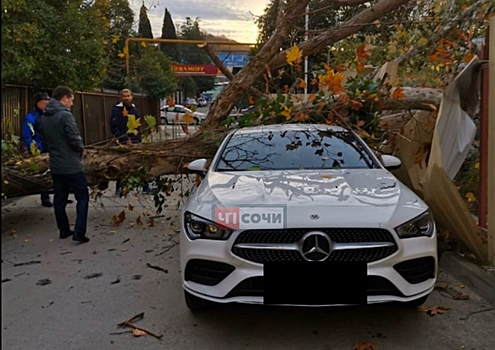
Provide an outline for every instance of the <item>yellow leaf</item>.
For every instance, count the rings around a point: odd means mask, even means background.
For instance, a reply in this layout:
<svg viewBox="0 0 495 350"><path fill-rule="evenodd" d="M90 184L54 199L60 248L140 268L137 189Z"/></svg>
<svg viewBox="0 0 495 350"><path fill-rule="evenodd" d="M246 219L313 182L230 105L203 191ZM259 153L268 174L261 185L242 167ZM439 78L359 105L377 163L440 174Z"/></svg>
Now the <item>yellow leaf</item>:
<svg viewBox="0 0 495 350"><path fill-rule="evenodd" d="M292 107L288 108L285 105L284 107L283 106L284 110L284 111L281 112L281 115L286 117L287 122L290 119L292 110Z"/></svg>
<svg viewBox="0 0 495 350"><path fill-rule="evenodd" d="M36 141L33 140L30 146L30 151L32 155L37 156L41 154L41 153L38 148Z"/></svg>
<svg viewBox="0 0 495 350"><path fill-rule="evenodd" d="M306 80L300 79L298 80L300 80L298 86L298 87L303 89L307 87L307 85L305 81Z"/></svg>
<svg viewBox="0 0 495 350"><path fill-rule="evenodd" d="M480 164L478 161L474 166L475 169L480 169Z"/></svg>
<svg viewBox="0 0 495 350"><path fill-rule="evenodd" d="M141 44L142 47L146 47L147 46L146 42L142 41Z"/></svg>
<svg viewBox="0 0 495 350"><path fill-rule="evenodd" d="M133 335L137 337L142 336L148 335L147 334L146 332L139 329L133 329L132 334L133 332Z"/></svg>
<svg viewBox="0 0 495 350"><path fill-rule="evenodd" d="M471 202L475 202L477 198L476 197L472 192L467 192L469 193L466 193L465 197L467 200L467 201L471 203Z"/></svg>
<svg viewBox="0 0 495 350"><path fill-rule="evenodd" d="M291 65L294 65L294 63L300 63L302 58L302 52L297 45L294 44L292 48L286 52L286 62Z"/></svg>
<svg viewBox="0 0 495 350"><path fill-rule="evenodd" d="M139 131L138 130L139 126L140 128L140 121L136 119L135 115L129 114L127 116L128 119L127 124L127 129L128 129L127 133L129 134L133 134L137 135Z"/></svg>
<svg viewBox="0 0 495 350"><path fill-rule="evenodd" d="M114 35L112 39L112 43L114 44L118 43L119 39L120 41L120 36L118 35Z"/></svg>
<svg viewBox="0 0 495 350"><path fill-rule="evenodd" d="M418 44L422 46L426 45L428 43L428 39L423 37L418 40Z"/></svg>
<svg viewBox="0 0 495 350"><path fill-rule="evenodd" d="M121 52L121 53L118 54L118 57L121 58L125 58L126 56L126 54Z"/></svg>
<svg viewBox="0 0 495 350"><path fill-rule="evenodd" d="M364 120L360 120L357 122L357 126L360 127L364 126L365 125L365 121Z"/></svg>

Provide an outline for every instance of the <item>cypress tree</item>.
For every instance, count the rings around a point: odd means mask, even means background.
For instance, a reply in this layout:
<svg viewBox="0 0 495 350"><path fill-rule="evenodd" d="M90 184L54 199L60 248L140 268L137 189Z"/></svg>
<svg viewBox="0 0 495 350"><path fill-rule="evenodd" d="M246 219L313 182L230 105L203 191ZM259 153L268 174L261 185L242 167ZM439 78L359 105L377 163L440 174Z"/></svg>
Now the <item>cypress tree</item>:
<svg viewBox="0 0 495 350"><path fill-rule="evenodd" d="M147 9L144 4L144 1L140 9L139 25L138 29L139 37L144 38L153 38L152 30L150 21L147 15Z"/></svg>
<svg viewBox="0 0 495 350"><path fill-rule="evenodd" d="M177 39L177 36L174 24L170 13L166 7L163 21L161 39ZM180 62L179 51L178 44L173 44L161 43L160 46L161 51L171 58L173 61Z"/></svg>

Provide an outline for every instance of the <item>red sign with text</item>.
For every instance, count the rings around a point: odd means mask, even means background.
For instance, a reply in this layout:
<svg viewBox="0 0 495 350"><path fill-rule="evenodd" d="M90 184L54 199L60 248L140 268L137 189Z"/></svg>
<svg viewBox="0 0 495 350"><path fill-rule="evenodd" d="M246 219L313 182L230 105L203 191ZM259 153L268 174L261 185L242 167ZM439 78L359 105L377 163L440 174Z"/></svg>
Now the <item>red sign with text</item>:
<svg viewBox="0 0 495 350"><path fill-rule="evenodd" d="M171 68L175 73L177 75L198 76L211 75L215 75L220 74L219 70L215 65L199 64L171 64Z"/></svg>

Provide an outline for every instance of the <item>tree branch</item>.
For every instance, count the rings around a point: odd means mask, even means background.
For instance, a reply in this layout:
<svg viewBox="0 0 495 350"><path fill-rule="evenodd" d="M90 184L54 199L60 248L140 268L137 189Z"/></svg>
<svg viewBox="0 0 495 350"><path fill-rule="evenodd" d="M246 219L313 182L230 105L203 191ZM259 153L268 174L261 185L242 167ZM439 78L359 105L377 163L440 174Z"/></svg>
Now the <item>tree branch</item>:
<svg viewBox="0 0 495 350"><path fill-rule="evenodd" d="M266 64L279 50L287 36L295 25L295 21L291 18L295 15L302 13L310 0L298 0L288 3L286 11L284 16L268 41L260 50L257 55L253 57L239 73L235 75L231 82L219 95L211 107L204 124L204 129L218 128L237 102L263 71L269 69Z"/></svg>
<svg viewBox="0 0 495 350"><path fill-rule="evenodd" d="M329 28L325 33L318 35L309 40L298 45L299 49L303 51L305 55L310 55L322 49L359 31L367 25L402 6L411 0L382 0L373 6L361 12L349 20L340 25L333 28ZM269 66L272 69L276 69L286 65L285 51L280 53L279 53L270 61Z"/></svg>
<svg viewBox="0 0 495 350"><path fill-rule="evenodd" d="M457 27L458 24L464 20L469 17L478 9L484 4L494 0L481 0L474 3L469 7L456 16L444 27L428 39L428 41L425 45L421 46L412 46L404 55L394 59L395 62L399 62L399 64L409 60L414 56L422 53L427 50L431 50L431 48L435 46L433 44L437 42L449 32L453 29Z"/></svg>

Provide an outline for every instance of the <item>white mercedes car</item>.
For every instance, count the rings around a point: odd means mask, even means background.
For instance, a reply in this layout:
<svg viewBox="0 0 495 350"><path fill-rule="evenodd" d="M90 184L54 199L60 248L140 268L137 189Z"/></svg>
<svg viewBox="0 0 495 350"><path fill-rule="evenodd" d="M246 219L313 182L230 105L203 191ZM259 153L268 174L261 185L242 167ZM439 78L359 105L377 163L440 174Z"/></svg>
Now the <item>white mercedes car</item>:
<svg viewBox="0 0 495 350"><path fill-rule="evenodd" d="M182 209L180 247L181 271L186 304L193 311L199 311L218 303L240 303L305 306L354 305L396 301L411 306L422 305L434 287L437 269L437 241L435 224L427 206L421 199L392 175L388 170L400 166L400 159L386 155L377 158L370 148L353 132L339 127L324 125L293 124L252 127L232 131L224 140L207 170L206 159L195 160L188 165L191 171L201 173L204 179Z"/></svg>

